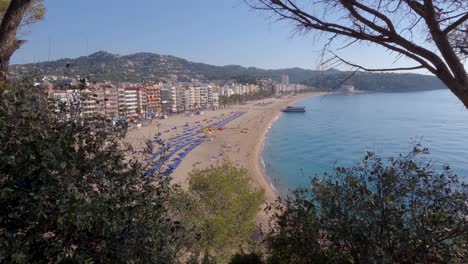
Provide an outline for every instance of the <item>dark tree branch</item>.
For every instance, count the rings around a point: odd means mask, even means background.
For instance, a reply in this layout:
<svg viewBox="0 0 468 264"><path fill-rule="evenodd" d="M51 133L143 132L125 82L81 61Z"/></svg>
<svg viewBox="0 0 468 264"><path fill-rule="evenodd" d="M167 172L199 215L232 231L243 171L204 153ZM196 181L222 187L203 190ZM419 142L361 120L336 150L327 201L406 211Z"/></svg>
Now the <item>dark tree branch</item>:
<svg viewBox="0 0 468 264"><path fill-rule="evenodd" d="M339 61L343 62L343 63L356 68L359 69L370 72L379 72L398 71L414 70L418 69L422 69L426 68L422 65L410 67L406 67L386 68L372 68L374 69L363 67L363 66L352 63L346 60L345 60L331 51L328 51L333 54L334 58L338 59Z"/></svg>
<svg viewBox="0 0 468 264"><path fill-rule="evenodd" d="M380 32L383 34L393 33L396 34L396 31L394 26L391 20L386 16L378 11L358 2L354 0L351 1L347 0L341 0L342 4L351 12L353 12L353 16L354 16L363 22L370 27L371 27L375 30ZM388 30L381 27L375 27L376 23L374 21L370 21L366 19L360 15L355 11L354 6L365 11L366 12L384 21L388 28Z"/></svg>
<svg viewBox="0 0 468 264"><path fill-rule="evenodd" d="M454 77L463 81L463 85L468 85L468 80L467 73L463 65L460 60L451 46L446 34L444 34L440 28L437 18L437 15L432 0L424 0L424 11L426 23L428 27L433 40L449 67ZM468 97L468 91L466 91L467 95ZM468 89L466 86L465 89Z"/></svg>
<svg viewBox="0 0 468 264"><path fill-rule="evenodd" d="M443 33L446 35L456 28L461 25L465 22L468 21L468 13L466 13L466 14L450 25L443 30Z"/></svg>
<svg viewBox="0 0 468 264"><path fill-rule="evenodd" d="M273 11L282 20L288 20L296 22L299 28L306 32L310 31L331 33L333 36L329 42L333 41L338 36L343 36L351 39L344 47L359 41L364 41L374 43L418 62L418 66L395 68L371 69L347 61L340 58L341 62L359 69L369 71L413 70L425 68L435 75L468 107L468 80L467 73L459 56L465 52L468 40L467 32L458 32L459 27L468 21L468 6L465 1L451 0L383 0L375 1L353 0L341 0L313 1L304 4L307 8L298 5L299 1L289 0L244 0L261 4L259 5L249 4L256 9ZM411 36L421 35L420 30L424 30L428 37L427 45L418 42L412 38L406 38L401 34L408 31ZM336 12L333 16L324 15L319 17L319 12L326 13ZM449 24L443 31L441 28L441 23ZM418 23L422 20L426 23Z"/></svg>

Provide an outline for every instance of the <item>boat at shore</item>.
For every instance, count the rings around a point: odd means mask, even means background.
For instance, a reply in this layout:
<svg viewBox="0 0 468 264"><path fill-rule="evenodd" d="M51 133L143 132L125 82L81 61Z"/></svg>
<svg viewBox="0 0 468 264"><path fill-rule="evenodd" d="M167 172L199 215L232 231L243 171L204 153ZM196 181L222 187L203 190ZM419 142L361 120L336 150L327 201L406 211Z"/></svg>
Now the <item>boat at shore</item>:
<svg viewBox="0 0 468 264"><path fill-rule="evenodd" d="M294 113L294 112L298 113L302 113L305 112L305 107L300 107L288 106L281 111L286 112L290 112Z"/></svg>

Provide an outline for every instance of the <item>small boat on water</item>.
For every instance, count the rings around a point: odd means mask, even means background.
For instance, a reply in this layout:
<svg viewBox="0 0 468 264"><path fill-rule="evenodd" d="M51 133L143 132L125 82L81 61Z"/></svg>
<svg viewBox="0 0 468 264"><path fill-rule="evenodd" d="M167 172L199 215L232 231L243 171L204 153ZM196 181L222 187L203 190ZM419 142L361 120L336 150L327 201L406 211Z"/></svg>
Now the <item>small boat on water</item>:
<svg viewBox="0 0 468 264"><path fill-rule="evenodd" d="M297 112L301 113L305 112L305 107L300 107L288 106L281 111L286 112Z"/></svg>

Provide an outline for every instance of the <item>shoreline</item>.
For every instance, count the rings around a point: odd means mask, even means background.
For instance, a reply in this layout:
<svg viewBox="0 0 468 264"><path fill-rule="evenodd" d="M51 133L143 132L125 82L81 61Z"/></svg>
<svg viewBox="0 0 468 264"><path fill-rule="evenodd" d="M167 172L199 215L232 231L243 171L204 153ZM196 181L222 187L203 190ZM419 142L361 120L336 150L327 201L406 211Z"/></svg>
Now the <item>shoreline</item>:
<svg viewBox="0 0 468 264"><path fill-rule="evenodd" d="M255 173L257 177L262 177L267 181L269 188L273 193L275 197L267 197L267 202L271 203L275 201L279 195L279 191L268 174L266 170L266 165L263 159L262 154L264 150L265 143L267 135L269 131L273 125L284 113L279 111L268 123L265 127L263 132L254 150L255 155L257 161L255 165ZM322 92L311 92L297 95L293 100L288 100L282 103L280 106L282 108L286 107L287 105L291 105L308 98L313 97L322 96L330 93Z"/></svg>
<svg viewBox="0 0 468 264"><path fill-rule="evenodd" d="M252 182L256 187L264 190L266 203L273 203L277 198L278 191L266 171L261 165L261 155L267 134L272 125L280 118L283 108L306 98L330 94L326 92L310 92L293 96L287 96L280 98L270 98L249 102L239 105L232 105L222 109L205 111L204 115L187 116L181 115L174 116L164 120L154 120L151 124L129 131L126 141L132 145L134 149L139 150L145 146L145 141L153 139L158 132L162 132L161 139L170 141L174 137L181 137L189 127L198 130L225 119L237 113L244 113L224 125L222 130L217 130L212 133L200 133L187 141L192 142L203 135L203 141L184 156L171 174L171 184L178 185L184 189L188 188L190 173L197 170L205 169L228 160L237 166L245 168L249 172ZM260 223L264 223L268 216L260 212L258 219ZM168 165L173 163L179 152L175 152L173 156L167 161ZM247 133L241 132L247 129Z"/></svg>

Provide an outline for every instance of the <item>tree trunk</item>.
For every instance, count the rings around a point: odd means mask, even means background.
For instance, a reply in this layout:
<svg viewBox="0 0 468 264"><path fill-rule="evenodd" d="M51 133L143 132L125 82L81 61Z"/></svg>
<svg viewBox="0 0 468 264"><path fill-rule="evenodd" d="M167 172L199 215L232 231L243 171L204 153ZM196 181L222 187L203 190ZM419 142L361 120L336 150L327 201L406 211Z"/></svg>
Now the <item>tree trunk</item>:
<svg viewBox="0 0 468 264"><path fill-rule="evenodd" d="M25 13L33 1L34 0L12 0L9 5L7 10L1 22L0 29L0 90L3 89L7 79L9 62L12 55L25 41L19 40L16 39L17 31L21 24L21 22Z"/></svg>
<svg viewBox="0 0 468 264"><path fill-rule="evenodd" d="M468 107L468 76L462 77L461 79L457 79L453 77L452 78L452 74L448 72L442 71L437 74L437 76L451 91L464 105L467 109Z"/></svg>

